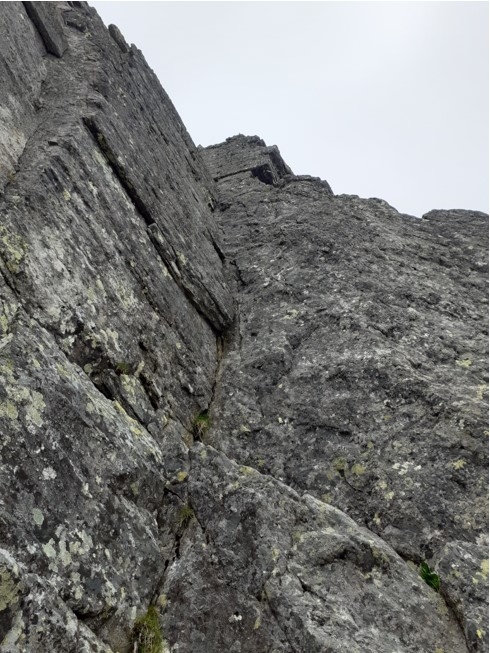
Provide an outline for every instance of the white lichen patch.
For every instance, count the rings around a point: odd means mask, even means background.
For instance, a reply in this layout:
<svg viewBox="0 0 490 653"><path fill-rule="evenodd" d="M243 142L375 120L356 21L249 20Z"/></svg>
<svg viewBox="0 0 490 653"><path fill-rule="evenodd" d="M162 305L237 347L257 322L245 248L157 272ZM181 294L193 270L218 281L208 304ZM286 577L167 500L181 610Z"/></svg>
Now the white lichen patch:
<svg viewBox="0 0 490 653"><path fill-rule="evenodd" d="M299 312L298 310L293 308L294 309L289 309L287 313L282 319L287 320L292 320L296 318L299 314Z"/></svg>
<svg viewBox="0 0 490 653"><path fill-rule="evenodd" d="M411 461L405 461L401 463L398 462L392 465L392 468L397 471L399 475L404 475L410 472L417 471L421 470L421 465L416 465Z"/></svg>
<svg viewBox="0 0 490 653"><path fill-rule="evenodd" d="M43 524L44 520L44 516L41 510L37 508L33 508L32 511L33 519L35 523L37 526L41 526Z"/></svg>
<svg viewBox="0 0 490 653"><path fill-rule="evenodd" d="M43 551L46 556L50 559L54 560L55 559L57 555L54 547L55 541L51 538L47 543L42 546Z"/></svg>
<svg viewBox="0 0 490 653"><path fill-rule="evenodd" d="M31 391L31 401L27 405L25 409L26 421L33 424L38 427L41 427L43 424L42 414L46 405L42 394L36 391Z"/></svg>
<svg viewBox="0 0 490 653"><path fill-rule="evenodd" d="M128 312L132 312L137 308L139 304L137 299L132 289L127 286L123 284L119 284L115 289L115 293L124 311Z"/></svg>

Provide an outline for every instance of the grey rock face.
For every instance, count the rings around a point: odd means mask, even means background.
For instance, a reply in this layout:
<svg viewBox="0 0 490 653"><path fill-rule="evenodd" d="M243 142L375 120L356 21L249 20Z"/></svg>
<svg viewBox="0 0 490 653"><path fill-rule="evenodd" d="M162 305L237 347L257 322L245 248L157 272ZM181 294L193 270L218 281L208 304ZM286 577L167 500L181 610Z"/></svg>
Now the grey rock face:
<svg viewBox="0 0 490 653"><path fill-rule="evenodd" d="M420 220L399 214L382 200L333 195L330 189L313 179L292 179L284 174L275 184L262 183L240 167L247 156L249 169L262 158L264 148L254 139L237 138L203 152L219 186L224 210L220 217L224 232L224 250L230 261L238 302L237 321L226 348L212 413L214 427L207 441L244 465L252 466L301 492L308 492L342 510L390 544L403 559L415 562L444 559L446 564L467 565L462 551L471 543L474 569L487 565L484 541L487 519L487 422L485 408L487 394L486 249L487 215L466 211L433 211ZM462 607L460 595L474 581L464 574L443 586L449 604L456 606L466 628L485 632L484 621ZM234 158L233 147L249 151ZM481 650L481 640L470 644Z"/></svg>
<svg viewBox="0 0 490 653"><path fill-rule="evenodd" d="M107 31L92 8L80 2L1 3L0 9L0 135L0 652L5 653L145 653L135 632L150 605L157 609L164 653L317 653L453 653L488 650L486 615L485 427L485 215L466 211L432 211L421 220L401 215L381 200L335 195L326 181L293 174L276 149L256 137L236 136L217 146L196 149L176 111L139 51L113 25ZM439 593L419 578L418 565L426 560L442 579Z"/></svg>

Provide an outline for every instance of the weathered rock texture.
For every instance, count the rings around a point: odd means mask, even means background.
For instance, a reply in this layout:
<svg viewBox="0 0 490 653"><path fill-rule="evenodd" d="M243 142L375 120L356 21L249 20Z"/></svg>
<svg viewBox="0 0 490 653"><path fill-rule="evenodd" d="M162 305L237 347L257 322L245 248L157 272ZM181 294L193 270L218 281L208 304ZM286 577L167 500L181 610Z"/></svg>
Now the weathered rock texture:
<svg viewBox="0 0 490 653"><path fill-rule="evenodd" d="M135 636L135 624L151 605L158 610L163 651L185 653L452 653L489 651L486 618L486 338L486 215L467 211L434 211L419 219L402 215L381 200L334 195L326 181L293 174L277 150L255 137L237 136L219 145L197 151L175 110L141 55L113 25L107 31L93 9L81 2L1 3L0 9L0 647L1 653L149 652ZM417 567L426 560L442 579L440 593L421 580Z"/></svg>

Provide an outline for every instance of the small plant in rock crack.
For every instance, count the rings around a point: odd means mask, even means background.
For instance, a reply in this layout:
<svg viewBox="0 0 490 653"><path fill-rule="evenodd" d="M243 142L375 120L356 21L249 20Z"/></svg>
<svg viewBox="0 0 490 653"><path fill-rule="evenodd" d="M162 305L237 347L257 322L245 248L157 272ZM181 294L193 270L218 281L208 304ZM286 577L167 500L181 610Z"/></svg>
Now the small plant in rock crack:
<svg viewBox="0 0 490 653"><path fill-rule="evenodd" d="M119 361L116 365L115 370L117 375L129 375L131 370L130 366L127 362L123 361Z"/></svg>
<svg viewBox="0 0 490 653"><path fill-rule="evenodd" d="M190 505L186 504L180 508L178 515L178 519L179 527L183 529L187 528L190 522L194 518L195 514L194 511Z"/></svg>
<svg viewBox="0 0 490 653"><path fill-rule="evenodd" d="M132 634L132 649L131 653L161 653L163 642L158 616L157 610L155 606L149 606L147 612L135 622Z"/></svg>
<svg viewBox="0 0 490 653"><path fill-rule="evenodd" d="M195 417L193 422L192 429L193 433L196 438L201 439L210 428L210 418L207 410L200 413Z"/></svg>
<svg viewBox="0 0 490 653"><path fill-rule="evenodd" d="M422 562L419 568L419 574L422 579L431 587L437 592L439 591L441 583L440 578L429 566L426 562Z"/></svg>

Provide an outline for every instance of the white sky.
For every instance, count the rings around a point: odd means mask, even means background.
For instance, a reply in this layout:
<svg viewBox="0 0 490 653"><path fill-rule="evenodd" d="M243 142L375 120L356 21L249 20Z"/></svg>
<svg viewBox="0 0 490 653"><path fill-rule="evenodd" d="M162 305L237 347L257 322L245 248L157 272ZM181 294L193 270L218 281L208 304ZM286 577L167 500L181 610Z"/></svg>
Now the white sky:
<svg viewBox="0 0 490 653"><path fill-rule="evenodd" d="M419 216L434 208L462 208L488 211L488 100L489 96L488 45L489 6L487 2L303 2L105 2L92 2L105 24L115 23L129 42L140 48L175 105L195 143L204 146L220 142L235 134L260 135L268 145L277 144L284 158L296 174L310 174L328 180L334 192L386 199L400 211Z"/></svg>

